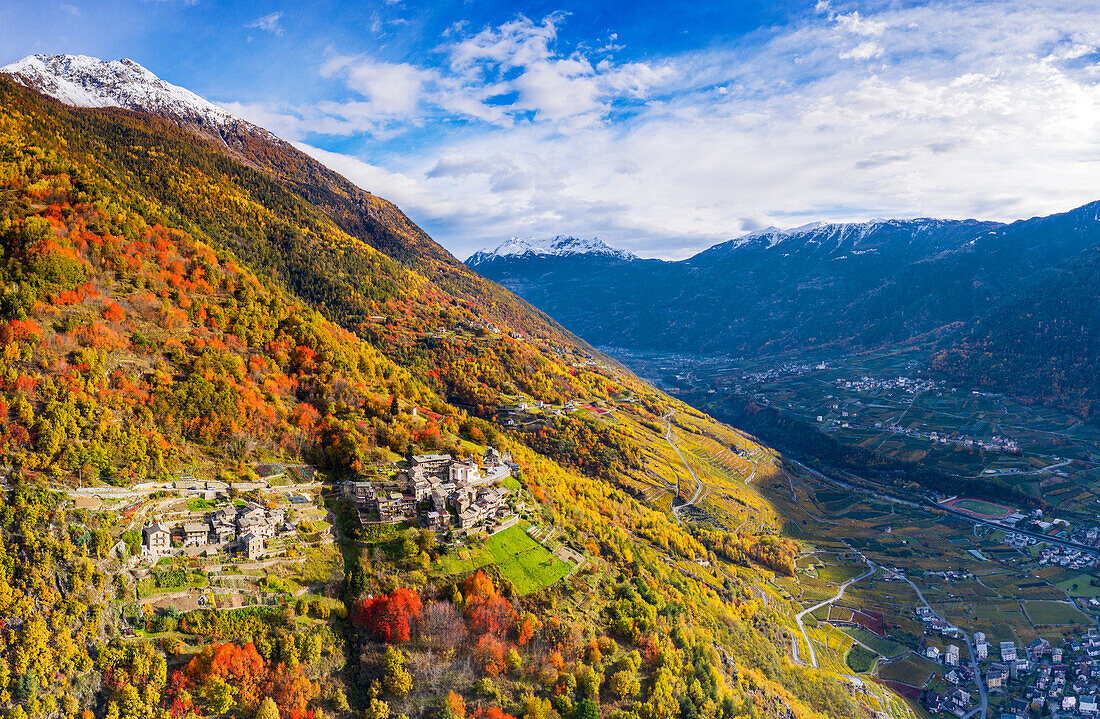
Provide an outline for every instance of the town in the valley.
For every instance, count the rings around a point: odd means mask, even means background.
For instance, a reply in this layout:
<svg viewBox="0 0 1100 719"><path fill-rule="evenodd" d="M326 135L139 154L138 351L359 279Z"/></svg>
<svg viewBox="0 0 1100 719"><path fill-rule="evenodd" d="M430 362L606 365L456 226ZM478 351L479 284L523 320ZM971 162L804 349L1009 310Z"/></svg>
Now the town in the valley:
<svg viewBox="0 0 1100 719"><path fill-rule="evenodd" d="M1092 627L1077 635L1068 636L1062 644L1054 644L1040 637L1023 647L1010 640L991 645L983 632L976 632L971 639L975 655L972 662L966 655L964 637L958 628L948 625L923 607L918 610L918 617L926 623L926 631L951 641L944 650L930 642L923 653L926 658L944 664L944 680L950 686L945 691L925 690L922 703L930 713L968 716L978 708L979 691L974 682L981 682L985 691L1003 710L989 715L1001 719L1025 719L1036 716L1096 716L1098 683L1100 679L1100 629Z"/></svg>

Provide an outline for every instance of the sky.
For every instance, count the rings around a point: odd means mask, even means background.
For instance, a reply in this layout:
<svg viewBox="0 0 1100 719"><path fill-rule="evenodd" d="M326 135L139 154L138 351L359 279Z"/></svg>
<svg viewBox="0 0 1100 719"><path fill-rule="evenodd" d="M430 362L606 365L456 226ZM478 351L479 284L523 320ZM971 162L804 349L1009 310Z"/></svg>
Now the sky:
<svg viewBox="0 0 1100 719"><path fill-rule="evenodd" d="M936 0L928 2L845 0L684 2L612 1L389 0L345 2L217 2L213 0L0 0L0 66L32 53L80 53L111 60L126 57L280 135L369 191L392 200L457 257L519 237L592 236L640 255L679 258L750 231L815 222L934 216L1008 221L1067 210L1100 198L1100 0Z"/></svg>

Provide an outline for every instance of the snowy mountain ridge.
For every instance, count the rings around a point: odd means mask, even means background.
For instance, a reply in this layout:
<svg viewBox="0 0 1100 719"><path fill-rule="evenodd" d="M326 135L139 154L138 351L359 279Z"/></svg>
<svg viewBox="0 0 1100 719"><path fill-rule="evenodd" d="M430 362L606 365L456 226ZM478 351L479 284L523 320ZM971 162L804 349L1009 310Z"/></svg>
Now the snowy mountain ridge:
<svg viewBox="0 0 1100 719"><path fill-rule="evenodd" d="M1000 223L982 223L931 218L910 219L874 219L862 222L844 223L815 222L793 228L782 230L774 226L750 232L707 249L699 255L704 256L715 251L726 252L747 249L767 250L781 245L788 248L813 246L828 247L835 251L846 250L858 255L876 251L876 244L882 240L884 232L896 231L904 233L914 239L924 236L932 236L947 225L961 226L973 223L996 227Z"/></svg>
<svg viewBox="0 0 1100 719"><path fill-rule="evenodd" d="M493 249L484 249L473 254L466 261L466 265L473 266L496 258L511 257L543 257L548 256L567 257L581 255L600 255L628 261L638 257L627 251L613 248L596 237L589 239L583 239L570 236L559 235L549 240L542 241L531 238L512 237Z"/></svg>
<svg viewBox="0 0 1100 719"><path fill-rule="evenodd" d="M230 129L244 129L274 139L272 134L236 116L182 87L166 82L133 60L127 59L108 61L82 55L57 55L39 54L29 56L0 68L0 72L29 88L71 106L89 108L117 107L144 112L187 124L192 124L219 135Z"/></svg>

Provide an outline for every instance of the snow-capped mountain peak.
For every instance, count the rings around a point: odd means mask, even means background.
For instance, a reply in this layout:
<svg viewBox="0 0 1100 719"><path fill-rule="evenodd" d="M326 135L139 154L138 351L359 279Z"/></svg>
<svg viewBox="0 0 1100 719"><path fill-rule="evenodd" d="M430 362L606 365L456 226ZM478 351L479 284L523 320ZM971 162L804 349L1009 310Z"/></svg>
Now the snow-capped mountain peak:
<svg viewBox="0 0 1100 719"><path fill-rule="evenodd" d="M714 256L729 253L754 253L769 252L785 256L814 257L815 261L847 259L864 255L900 251L922 253L930 256L939 252L957 249L969 239L975 228L995 228L1000 224L970 220L947 220L931 218L909 219L874 219L862 222L844 223L816 222L785 230L772 227L748 233L703 251L695 257L709 262Z"/></svg>
<svg viewBox="0 0 1100 719"><path fill-rule="evenodd" d="M229 130L261 133L271 140L274 136L186 89L164 81L135 61L128 59L109 61L82 55L55 55L39 54L29 56L1 68L0 73L8 75L21 84L70 106L92 108L117 107L141 111L222 136Z"/></svg>
<svg viewBox="0 0 1100 719"><path fill-rule="evenodd" d="M550 240L538 240L531 238L513 237L492 249L484 249L473 254L466 260L466 264L471 266L496 258L534 256L552 256L565 257L581 255L601 255L623 260L638 259L635 255L629 252L611 247L596 237L588 239L559 235Z"/></svg>

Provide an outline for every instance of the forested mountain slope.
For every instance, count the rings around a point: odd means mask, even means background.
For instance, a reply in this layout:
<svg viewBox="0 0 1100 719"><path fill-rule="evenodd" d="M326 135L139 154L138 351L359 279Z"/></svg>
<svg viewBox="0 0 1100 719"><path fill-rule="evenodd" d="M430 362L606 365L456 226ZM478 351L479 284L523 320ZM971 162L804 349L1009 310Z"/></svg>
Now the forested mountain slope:
<svg viewBox="0 0 1100 719"><path fill-rule="evenodd" d="M1066 213L1004 225L990 222L937 220L876 221L862 224L813 226L785 232L765 231L722 244L680 262L591 257L474 256L473 268L525 296L578 334L603 346L635 350L711 355L757 356L829 347L862 350L911 341L948 351L954 359L937 363L966 381L986 383L1088 413L1100 396L1085 373L1072 369L1100 350L1094 335L1063 335L1073 323L1057 307L1075 300L1066 294L1071 285L1083 294L1076 298L1077 307L1095 307L1096 295L1090 293L1088 254L1100 244L1100 205L1093 203ZM1034 322L1011 322L1006 318L1030 301ZM1004 370L1025 356L1029 369L1020 376ZM1024 355L1015 351L1023 343L1032 348ZM961 341L966 351L950 352ZM1003 327L992 335L985 327Z"/></svg>
<svg viewBox="0 0 1100 719"><path fill-rule="evenodd" d="M0 516L0 705L9 717L326 716L398 716L662 719L863 716L869 707L850 697L833 673L795 666L787 653L790 605L777 598L764 607L751 587L770 571L793 572L794 543L774 534L780 521L764 500L747 489L740 504L760 517L756 533L736 535L702 523L683 522L635 498L638 483L670 470L665 430L769 455L752 442L632 377L512 295L460 266L390 205L351 188L297 155L244 163L220 141L155 117L119 108L73 109L0 78L0 447L5 500ZM131 487L145 479L248 477L258 463L306 461L341 477L390 472L405 453L447 450L458 456L483 453L490 444L513 452L532 520L553 528L586 559L584 571L523 596L499 574L455 570L485 537L453 550L415 529L367 532L328 487L310 490L339 523L339 550L312 549L295 574L257 578L268 589L295 580L315 598L240 609L205 608L176 613L150 604L150 583L212 582L203 572L171 565L140 579L131 560L137 524L120 511L80 508L76 485ZM519 398L594 403L600 411L564 413L540 428L506 429L495 410Z"/></svg>

